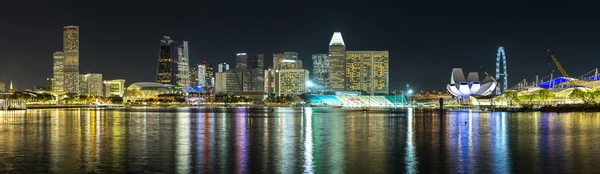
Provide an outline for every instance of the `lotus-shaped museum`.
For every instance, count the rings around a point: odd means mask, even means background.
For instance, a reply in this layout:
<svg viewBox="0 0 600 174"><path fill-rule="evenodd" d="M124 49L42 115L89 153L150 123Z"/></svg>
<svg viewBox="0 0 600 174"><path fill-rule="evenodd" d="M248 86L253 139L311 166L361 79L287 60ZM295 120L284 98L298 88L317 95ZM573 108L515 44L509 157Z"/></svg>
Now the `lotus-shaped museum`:
<svg viewBox="0 0 600 174"><path fill-rule="evenodd" d="M447 90L453 95L457 97L468 97L472 95L478 95L483 96L490 95L496 87L497 83L495 80L490 77L486 76L483 81L479 81L479 74L476 72L469 72L467 78L465 78L464 74L461 68L454 68L452 71L450 82L447 86Z"/></svg>

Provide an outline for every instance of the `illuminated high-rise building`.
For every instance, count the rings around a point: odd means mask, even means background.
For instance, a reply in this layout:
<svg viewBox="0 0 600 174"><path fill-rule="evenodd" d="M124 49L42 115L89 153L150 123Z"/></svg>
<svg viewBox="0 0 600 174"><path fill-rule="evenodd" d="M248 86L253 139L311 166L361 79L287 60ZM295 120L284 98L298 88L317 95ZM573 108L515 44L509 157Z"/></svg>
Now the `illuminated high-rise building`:
<svg viewBox="0 0 600 174"><path fill-rule="evenodd" d="M63 43L64 65L64 89L66 93L75 94L79 93L79 84L78 80L79 74L79 26L65 26L63 32Z"/></svg>
<svg viewBox="0 0 600 174"><path fill-rule="evenodd" d="M247 70L248 68L248 57L247 53L237 53L236 56L236 69Z"/></svg>
<svg viewBox="0 0 600 174"><path fill-rule="evenodd" d="M250 91L253 92L263 92L264 90L264 54L257 54L257 55L253 57L252 62L253 60L253 68L251 69L250 86Z"/></svg>
<svg viewBox="0 0 600 174"><path fill-rule="evenodd" d="M178 79L177 84L178 82L178 87L185 88L189 87L191 84L189 68L189 62L190 58L189 53L189 49L188 42L184 40L182 44L178 47L178 70L177 75Z"/></svg>
<svg viewBox="0 0 600 174"><path fill-rule="evenodd" d="M206 76L206 65L202 64L198 64L197 67L197 71L196 75L197 83L198 86L207 86L206 79L205 74Z"/></svg>
<svg viewBox="0 0 600 174"><path fill-rule="evenodd" d="M159 61L157 71L157 82L163 84L168 84L184 88L190 87L189 61L190 55L189 57L188 43L186 40L181 43L171 39L169 36L164 36L161 42L159 54Z"/></svg>
<svg viewBox="0 0 600 174"><path fill-rule="evenodd" d="M210 87L214 86L215 80L214 76L214 72L213 68L210 63L204 61L203 60L202 65L204 65L206 69L205 68L205 73L204 77L205 77L206 86Z"/></svg>
<svg viewBox="0 0 600 174"><path fill-rule="evenodd" d="M218 65L218 72L223 72L229 70L229 64L225 63L221 63L219 64Z"/></svg>
<svg viewBox="0 0 600 174"><path fill-rule="evenodd" d="M6 92L6 86L4 82L0 81L0 92Z"/></svg>
<svg viewBox="0 0 600 174"><path fill-rule="evenodd" d="M276 71L275 78L275 95L277 96L293 94L299 94L307 92L306 82L309 80L309 74L308 70L302 69L285 69Z"/></svg>
<svg viewBox="0 0 600 174"><path fill-rule="evenodd" d="M53 79L51 91L56 94L61 94L65 93L65 80L64 82L65 77L64 70L64 64L65 58L63 52L58 51L53 54Z"/></svg>
<svg viewBox="0 0 600 174"><path fill-rule="evenodd" d="M291 69L302 69L302 63L303 62L298 59L298 53L294 52L285 52L281 53L274 53L273 56L273 66L274 70Z"/></svg>
<svg viewBox="0 0 600 174"><path fill-rule="evenodd" d="M327 89L329 85L329 74L330 70L329 61L329 55L327 54L314 54L312 55L313 65L313 70L312 74L313 80L312 82L320 89L323 90L323 89Z"/></svg>
<svg viewBox="0 0 600 174"><path fill-rule="evenodd" d="M215 74L216 79L215 82L215 92L218 93L240 92L242 91L242 87L238 78L238 74L236 71L232 70L228 70L223 72L219 72Z"/></svg>
<svg viewBox="0 0 600 174"><path fill-rule="evenodd" d="M173 39L172 41L169 36L164 36L161 42L159 54L159 60L157 72L157 83L166 84L177 86L178 85L177 80L178 66L177 61L178 63L178 46Z"/></svg>
<svg viewBox="0 0 600 174"><path fill-rule="evenodd" d="M197 78L199 77L198 74L198 68L199 64L195 66L192 66L190 69L190 86L198 86L199 79Z"/></svg>
<svg viewBox="0 0 600 174"><path fill-rule="evenodd" d="M99 74L93 73L91 74L83 74L79 75L79 81L80 93L78 93L84 95L97 96L104 96L103 83L102 78L102 74Z"/></svg>
<svg viewBox="0 0 600 174"><path fill-rule="evenodd" d="M270 95L271 94L275 94L275 70L271 69L266 69L268 70L264 70L264 90L263 92Z"/></svg>
<svg viewBox="0 0 600 174"><path fill-rule="evenodd" d="M346 47L342 37L341 32L334 32L334 33L330 42L329 47L330 72L329 73L329 89L327 90L334 91L345 91L345 80L346 62L345 58L346 52Z"/></svg>
<svg viewBox="0 0 600 174"><path fill-rule="evenodd" d="M125 85L125 79L117 79L113 80L107 80L103 82L104 84L105 93L104 94L105 97L113 97L117 96L119 97L123 97L124 90L125 88L124 83Z"/></svg>
<svg viewBox="0 0 600 174"><path fill-rule="evenodd" d="M52 78L47 78L46 81L46 86L45 88L49 91L51 92L52 90L53 83L54 79Z"/></svg>
<svg viewBox="0 0 600 174"><path fill-rule="evenodd" d="M389 51L347 51L346 54L346 89L350 91L364 91L372 95L377 94L389 94Z"/></svg>

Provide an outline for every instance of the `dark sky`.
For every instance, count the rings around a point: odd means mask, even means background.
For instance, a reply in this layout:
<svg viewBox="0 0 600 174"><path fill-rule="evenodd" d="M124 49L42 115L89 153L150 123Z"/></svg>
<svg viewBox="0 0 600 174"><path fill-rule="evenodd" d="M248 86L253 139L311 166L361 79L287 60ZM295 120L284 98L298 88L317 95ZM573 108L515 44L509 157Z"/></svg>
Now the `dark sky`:
<svg viewBox="0 0 600 174"><path fill-rule="evenodd" d="M464 71L478 71L481 65L493 74L497 47L505 46L508 61L509 87L524 78L531 79L536 75L546 76L555 68L545 50L550 48L572 76L578 76L600 66L600 4L585 4L568 1L536 3L501 1L472 2L450 1L300 1L179 1L175 0L115 1L111 0L95 1L47 1L19 0L0 3L0 80L5 81L12 79L19 89L29 88L33 85L44 85L46 77L52 77L52 53L62 49L62 26L67 25L80 25L80 73L102 73L105 79L125 78L128 84L141 81L155 81L159 40L165 34L177 40L188 40L190 44L191 64L195 64L205 60L214 64L225 61L233 65L236 52L243 51L252 54L263 51L268 66L272 64L272 52L297 51L308 69L312 69L311 53L327 53L329 42L334 31L341 31L348 50L390 50L390 88L401 88L407 83L417 89L445 89L452 67L462 67Z"/></svg>

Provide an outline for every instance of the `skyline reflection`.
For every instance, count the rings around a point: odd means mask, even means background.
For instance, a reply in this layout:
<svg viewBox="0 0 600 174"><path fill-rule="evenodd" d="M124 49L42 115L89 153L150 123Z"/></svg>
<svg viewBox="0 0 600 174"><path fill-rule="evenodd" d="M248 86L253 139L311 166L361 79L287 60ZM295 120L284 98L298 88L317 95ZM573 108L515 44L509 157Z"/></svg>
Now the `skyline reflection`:
<svg viewBox="0 0 600 174"><path fill-rule="evenodd" d="M600 153L595 147L599 146L600 113L497 113L466 111L449 112L444 114L412 109L403 114L336 110L319 108L278 108L275 112L262 108L235 108L220 112L214 112L222 109L206 109L199 113L179 112L129 112L121 110L73 109L58 109L15 111L0 111L0 173L18 172L52 173L94 172L113 173L133 172L198 173L427 173L460 172L469 173L506 173L520 171L545 172L600 172L593 164Z"/></svg>

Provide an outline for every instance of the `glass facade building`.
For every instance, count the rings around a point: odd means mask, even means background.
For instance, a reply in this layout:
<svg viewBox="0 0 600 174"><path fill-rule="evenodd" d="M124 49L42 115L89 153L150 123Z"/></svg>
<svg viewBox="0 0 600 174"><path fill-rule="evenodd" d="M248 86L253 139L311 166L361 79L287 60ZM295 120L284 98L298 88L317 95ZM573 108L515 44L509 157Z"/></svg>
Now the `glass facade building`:
<svg viewBox="0 0 600 174"><path fill-rule="evenodd" d="M313 65L313 70L312 74L313 84L315 84L317 89L322 90L324 90L328 88L329 84L329 73L330 69L329 62L329 55L327 54L314 54L312 55Z"/></svg>
<svg viewBox="0 0 600 174"><path fill-rule="evenodd" d="M79 77L78 82L79 80L80 93L78 94L93 96L104 96L102 74L80 74Z"/></svg>
<svg viewBox="0 0 600 174"><path fill-rule="evenodd" d="M52 88L52 92L56 94L61 94L65 93L64 78L65 78L64 71L64 56L63 52L58 51L53 54L53 77Z"/></svg>
<svg viewBox="0 0 600 174"><path fill-rule="evenodd" d="M273 66L274 70L291 69L302 69L302 61L298 60L298 53L294 52L284 52L282 53L274 53L273 56Z"/></svg>
<svg viewBox="0 0 600 174"><path fill-rule="evenodd" d="M330 72L329 73L329 91L344 91L346 82L345 81L346 77L345 73L346 69L346 63L345 59L346 51L346 47L342 37L341 32L334 32L334 33L330 42L329 47Z"/></svg>
<svg viewBox="0 0 600 174"><path fill-rule="evenodd" d="M232 70L228 70L228 71L216 73L215 90L216 93L221 93L238 92L242 91L242 87L238 78L238 74L236 71Z"/></svg>
<svg viewBox="0 0 600 174"><path fill-rule="evenodd" d="M250 91L253 92L263 92L264 90L264 54L257 54L257 55L253 57L252 62L253 60L253 67L251 71L250 83L251 86Z"/></svg>
<svg viewBox="0 0 600 174"><path fill-rule="evenodd" d="M188 42L184 40L180 46L179 44L178 51L178 57L177 65L178 63L177 75L178 79L177 84L178 87L185 88L189 87L191 85L189 61L190 59Z"/></svg>
<svg viewBox="0 0 600 174"><path fill-rule="evenodd" d="M64 69L63 71L64 75L64 84L63 82L65 92L73 94L79 93L79 84L78 80L79 74L79 26L65 26L63 29L63 51L64 59L63 63Z"/></svg>
<svg viewBox="0 0 600 174"><path fill-rule="evenodd" d="M372 95L375 94L389 94L389 51L346 51L346 89L349 91L364 91Z"/></svg>
<svg viewBox="0 0 600 174"><path fill-rule="evenodd" d="M197 68L196 76L197 82L197 86L207 86L206 79L205 74L206 76L206 65L202 64L198 64L196 70Z"/></svg>
<svg viewBox="0 0 600 174"><path fill-rule="evenodd" d="M207 87L213 87L214 85L214 72L213 68L209 62L203 61L202 64L203 65L205 66L205 73L204 78L205 76L205 82Z"/></svg>

